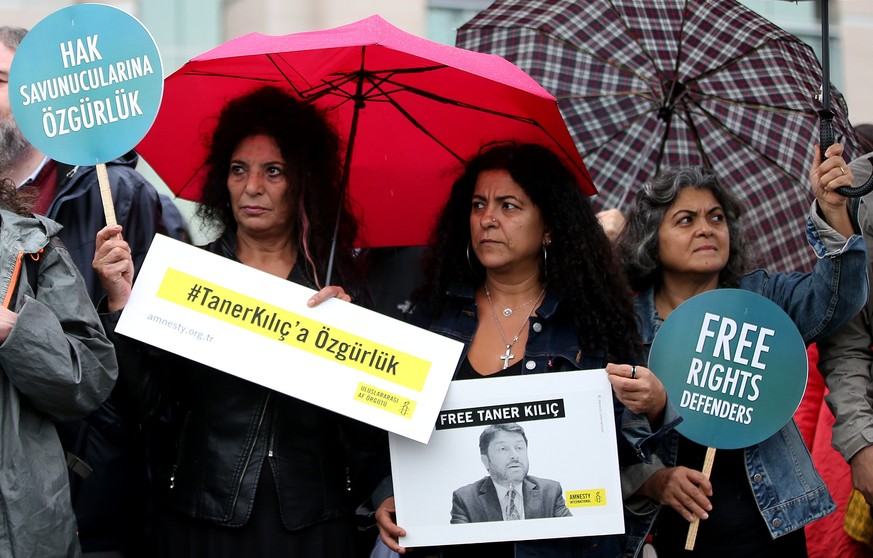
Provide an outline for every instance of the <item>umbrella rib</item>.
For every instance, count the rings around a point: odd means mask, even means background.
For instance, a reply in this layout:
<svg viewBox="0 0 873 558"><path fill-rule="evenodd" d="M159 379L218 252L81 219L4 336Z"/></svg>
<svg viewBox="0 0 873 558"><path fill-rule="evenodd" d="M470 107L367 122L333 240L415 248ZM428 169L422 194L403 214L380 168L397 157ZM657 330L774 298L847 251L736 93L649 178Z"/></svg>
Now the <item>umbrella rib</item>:
<svg viewBox="0 0 873 558"><path fill-rule="evenodd" d="M385 94L387 101L415 127L421 132L443 148L447 152L455 158L458 162L463 162L464 158L454 152L450 147L440 140L432 133L429 131L415 118L393 98L390 94ZM381 86L371 82L375 89L381 90Z"/></svg>
<svg viewBox="0 0 873 558"><path fill-rule="evenodd" d="M722 123L716 116L696 102L690 102L699 110L694 112L688 111L682 116L686 117L686 122L691 126L693 125L689 122L691 115L696 113L708 119L716 126L729 136L739 145L745 146L755 152L762 160L766 161L788 179L793 182L797 181L797 177L793 176L774 160L757 149L747 142L744 141L729 128ZM702 150L702 145L698 145L700 149L705 158L705 154Z"/></svg>
<svg viewBox="0 0 873 558"><path fill-rule="evenodd" d="M627 125L617 131L606 139L601 143L585 153L580 153L583 157L583 158L596 152L613 142L616 138L641 121L645 119L651 114L655 112L654 109L640 113L637 117L632 120L627 121Z"/></svg>
<svg viewBox="0 0 873 558"><path fill-rule="evenodd" d="M556 98L559 102L564 101L583 101L595 99L615 99L629 97L639 97L651 102L657 102L657 100L652 98L650 90L633 90L629 91L625 91L591 95L571 94L556 96Z"/></svg>
<svg viewBox="0 0 873 558"><path fill-rule="evenodd" d="M491 109L428 92L411 86L405 86L399 85L406 91L437 102L447 104L451 104L460 108L475 111L480 113L489 114L531 125L543 132L557 146L563 151L565 155L569 155L559 142L554 138L550 132L534 119ZM396 101L391 99L392 103Z"/></svg>
<svg viewBox="0 0 873 558"><path fill-rule="evenodd" d="M387 75L381 80L387 80L391 77L399 74L404 75L424 73L447 68L447 65L435 65L431 66L414 68L402 68L382 69L375 71L362 69L349 73L341 73L335 74L335 79L323 79L321 83L317 84L306 90L301 91L301 96L317 99L329 94L334 94L338 91L350 96L349 94L342 90L342 86L348 83L356 83L358 79L385 74ZM366 94L363 97L368 98Z"/></svg>
<svg viewBox="0 0 873 558"><path fill-rule="evenodd" d="M267 53L266 57L273 65L277 72L283 77L285 81L294 91L298 97L303 98L300 90L280 66L272 53ZM296 69L293 65L288 64L289 68L304 81L307 81Z"/></svg>
<svg viewBox="0 0 873 558"><path fill-rule="evenodd" d="M689 8L688 1L686 0L684 6L682 19L678 35L678 42L676 46L677 49L673 71L672 79L670 81L670 90L665 98L666 104L670 104L671 108L679 101L684 93L684 91L674 100L674 94L679 78L679 69L681 64L682 52L684 41L685 26L689 15ZM668 122L667 129L669 133L669 122Z"/></svg>
<svg viewBox="0 0 873 558"><path fill-rule="evenodd" d="M625 30L627 34L637 46L639 50L649 61L656 76L659 69L655 59L645 47L641 40L634 34L615 6L614 0L608 0L609 9L614 13L616 19ZM648 84L653 84L653 80L644 78L632 70L632 73ZM651 91L654 98L658 97L658 91L653 87Z"/></svg>
<svg viewBox="0 0 873 558"><path fill-rule="evenodd" d="M588 56L598 62L611 67L622 73L628 74L632 75L644 83L649 83L649 79L636 70L624 64L619 63L613 60L605 58L596 54L590 50L582 47L552 34L541 30L536 30L542 35L549 39L566 47ZM652 58L645 53L650 60Z"/></svg>
<svg viewBox="0 0 873 558"><path fill-rule="evenodd" d="M707 153L704 149L704 145L697 127L693 120L691 111L687 112L683 112L681 116L691 131L696 146L704 161L704 165L709 168L714 168ZM726 129L719 121L718 125Z"/></svg>
<svg viewBox="0 0 873 558"><path fill-rule="evenodd" d="M362 100L366 102L377 100L376 96L372 95L372 91L378 91L380 97L393 105L407 120L442 147L460 162L464 159L455 153L446 145L434 136L396 101L392 96L396 91L385 91L385 83L397 87L397 91L404 91L441 104L450 104L461 108L501 117L532 125L547 135L556 145L560 145L551 134L534 119L490 109L420 89L414 86L398 82L394 78L399 74L423 73L448 68L444 65L405 70L381 70L374 72L362 70L353 74L347 74L340 76L339 82L348 83L353 81L356 75L369 83L370 87ZM340 92L349 99L355 98L344 91L333 82L327 82L312 89L321 89L313 97L317 98L328 94ZM304 90L303 95L309 94Z"/></svg>
<svg viewBox="0 0 873 558"><path fill-rule="evenodd" d="M746 109L751 109L792 116L802 116L810 114L802 109L794 109L786 107L756 103L735 99L731 99L695 90L694 91L697 97L701 98L705 98L712 101L739 107ZM693 100L691 96L685 102L688 104L693 104L698 107L700 102Z"/></svg>
<svg viewBox="0 0 873 558"><path fill-rule="evenodd" d="M677 102L685 95L687 95L696 84L718 73L726 70L755 54L759 51L770 45L776 39L768 39L768 40L753 48L745 52L726 61L721 65L706 71L688 79L685 84L685 91L677 98Z"/></svg>
<svg viewBox="0 0 873 558"><path fill-rule="evenodd" d="M380 91L389 102L414 126L442 147L459 161L463 161L462 157L455 153L446 145L425 128L421 123L394 99L392 95L382 89L384 83L389 83L404 91L444 104L450 104L460 108L493 115L531 125L537 128L553 141L555 145L560 147L560 143L538 122L534 119L494 110L439 95L407 85L394 82L387 78L379 79L379 83L371 83L375 89ZM566 151L561 147L562 151Z"/></svg>
<svg viewBox="0 0 873 558"><path fill-rule="evenodd" d="M285 65L304 81L308 83L308 80L298 71L294 65L289 63L280 55L272 53L267 53L266 56L286 81L302 98L308 94L312 94L314 98L318 98L326 93L321 91L315 92L316 90L323 89L331 90L356 79L360 71L338 74L340 85L330 80L322 80L322 83L311 87L305 90L298 89L288 75L277 61L287 62ZM430 66L407 68L399 68L379 70L379 72L385 72L392 75L399 74L411 74L427 72L447 67L443 64L437 64Z"/></svg>
<svg viewBox="0 0 873 558"><path fill-rule="evenodd" d="M209 72L193 69L188 71L179 77L205 77L228 78L238 80L274 83L280 81L279 79L266 77L261 78L250 76L241 76L237 74L230 74L215 72Z"/></svg>

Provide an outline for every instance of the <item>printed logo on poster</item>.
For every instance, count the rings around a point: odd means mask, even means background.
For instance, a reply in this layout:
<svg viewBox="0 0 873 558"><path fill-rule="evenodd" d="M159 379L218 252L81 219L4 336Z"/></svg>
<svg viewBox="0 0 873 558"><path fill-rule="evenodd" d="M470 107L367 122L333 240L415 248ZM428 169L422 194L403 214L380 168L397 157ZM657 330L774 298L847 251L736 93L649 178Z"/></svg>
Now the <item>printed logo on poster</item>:
<svg viewBox="0 0 873 558"><path fill-rule="evenodd" d="M163 90L162 64L152 36L138 20L118 8L100 4L80 4L61 9L43 19L29 31L17 49L10 71L9 94L13 115L22 133L40 151L55 160L74 165L95 165L113 160L133 148L146 134L157 115Z"/></svg>
<svg viewBox="0 0 873 558"><path fill-rule="evenodd" d="M774 434L789 421L801 401L806 385L808 367L805 344L795 325L781 308L765 297L748 291L735 289L718 289L692 297L674 310L658 331L650 351L649 366L662 381L672 402L684 420L676 429L686 437L704 446L722 449L742 448L759 443Z"/></svg>

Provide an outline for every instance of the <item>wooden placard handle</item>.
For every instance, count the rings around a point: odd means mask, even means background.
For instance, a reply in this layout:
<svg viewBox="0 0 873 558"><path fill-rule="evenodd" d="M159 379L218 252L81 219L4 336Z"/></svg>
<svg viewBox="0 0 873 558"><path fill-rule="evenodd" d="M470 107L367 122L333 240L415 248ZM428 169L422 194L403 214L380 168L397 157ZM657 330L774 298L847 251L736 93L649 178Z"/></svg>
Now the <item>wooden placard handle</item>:
<svg viewBox="0 0 873 558"><path fill-rule="evenodd" d="M689 525L689 529L685 544L684 550L693 551L699 526L700 518L698 517ZM710 476L715 456L716 448L708 447L706 453L704 461L702 473L708 480Z"/></svg>
<svg viewBox="0 0 873 558"><path fill-rule="evenodd" d="M105 163L98 163L96 168L105 218L107 225L116 225L117 223L112 197L109 178Z"/></svg>

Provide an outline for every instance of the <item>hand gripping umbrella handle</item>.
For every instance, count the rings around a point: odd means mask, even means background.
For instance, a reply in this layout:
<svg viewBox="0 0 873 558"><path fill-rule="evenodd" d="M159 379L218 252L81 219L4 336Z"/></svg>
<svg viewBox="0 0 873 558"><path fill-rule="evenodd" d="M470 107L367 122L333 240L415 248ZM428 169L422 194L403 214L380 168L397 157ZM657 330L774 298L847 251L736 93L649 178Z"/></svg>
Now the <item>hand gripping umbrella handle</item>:
<svg viewBox="0 0 873 558"><path fill-rule="evenodd" d="M833 114L829 111L820 111L820 147L823 160L826 149L835 143L835 136L833 126ZM849 187L845 186L837 188L835 191L841 195L848 197L860 197L865 195L873 190L873 173L870 177L863 185L856 187ZM873 156L869 160L873 165Z"/></svg>

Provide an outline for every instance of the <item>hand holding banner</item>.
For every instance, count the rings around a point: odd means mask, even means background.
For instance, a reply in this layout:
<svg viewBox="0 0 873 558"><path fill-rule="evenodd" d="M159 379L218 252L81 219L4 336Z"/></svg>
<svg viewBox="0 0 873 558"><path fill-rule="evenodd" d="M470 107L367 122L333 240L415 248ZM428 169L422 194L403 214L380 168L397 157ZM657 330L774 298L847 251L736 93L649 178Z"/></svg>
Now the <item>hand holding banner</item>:
<svg viewBox="0 0 873 558"><path fill-rule="evenodd" d="M305 305L313 290L186 244L157 234L151 246L115 331L294 397L421 442L427 442L464 344L333 298L312 309Z"/></svg>

